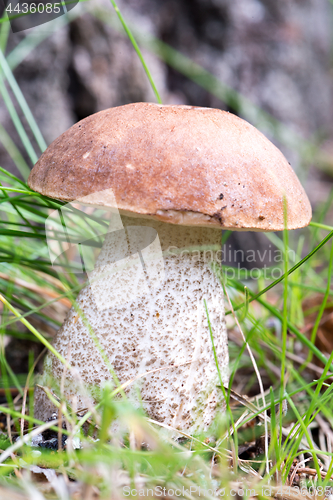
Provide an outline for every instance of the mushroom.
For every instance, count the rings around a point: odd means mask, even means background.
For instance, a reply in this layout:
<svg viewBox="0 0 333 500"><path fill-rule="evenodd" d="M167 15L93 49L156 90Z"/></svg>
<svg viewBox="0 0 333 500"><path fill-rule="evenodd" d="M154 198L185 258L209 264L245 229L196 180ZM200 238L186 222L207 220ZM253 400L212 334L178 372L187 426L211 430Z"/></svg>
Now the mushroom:
<svg viewBox="0 0 333 500"><path fill-rule="evenodd" d="M66 358L70 351L69 361L87 387L100 386L113 378L89 332L87 322L94 332L121 384L136 379L125 388L129 399L137 405L142 405L151 418L175 428L192 431L205 428L211 423L219 407L223 411L224 402L218 384L218 375L213 353L211 332L223 382L228 384L228 353L223 291L213 267L221 247L221 229L264 231L284 230L284 198L287 204L287 229L305 227L311 220L311 207L301 184L283 154L253 126L233 114L215 109L185 106L134 103L102 111L86 118L73 126L50 145L33 168L28 181L30 188L49 197L70 202L77 200L99 207L117 209L121 230L109 230L88 283L76 299L86 321L72 308L54 340L54 347ZM50 352L46 357L41 385L61 380L63 365ZM46 420L55 409L42 390L36 389L36 417ZM86 397L69 371L65 383L65 395L69 398L76 396L78 406L86 407ZM118 272L114 270L115 256L121 249L123 259L132 259L132 264Z"/></svg>

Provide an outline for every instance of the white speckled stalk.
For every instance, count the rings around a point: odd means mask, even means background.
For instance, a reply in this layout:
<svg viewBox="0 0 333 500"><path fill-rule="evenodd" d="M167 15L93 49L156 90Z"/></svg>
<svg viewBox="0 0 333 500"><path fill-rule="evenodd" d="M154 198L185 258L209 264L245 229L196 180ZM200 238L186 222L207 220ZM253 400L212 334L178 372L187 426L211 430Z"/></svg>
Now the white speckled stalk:
<svg viewBox="0 0 333 500"><path fill-rule="evenodd" d="M126 389L129 399L139 406L138 387L146 411L151 418L180 429L194 430L208 426L216 414L217 408L224 409L221 390L215 387L219 384L204 303L206 299L218 360L224 383L228 382L228 357L227 336L224 315L224 301L222 288L212 269L212 260L216 259L216 251L221 247L221 231L217 229L174 225L150 219L139 219L122 216L122 221L127 230L108 234L90 279L92 284L83 289L76 300L100 342L121 383L125 382L151 370L164 369L138 379ZM99 386L112 378L85 325L73 308L53 341L55 347L66 359L70 342L70 364L75 366L85 384L91 386ZM64 366L52 355L48 354L41 384L47 384L51 376L58 382L61 378ZM37 389L35 412L36 418L47 419L54 410L43 392ZM78 397L78 408L88 407L85 398L71 375L66 373L65 393L70 399L75 393ZM159 240L163 251L163 260L158 260ZM203 250L203 246L214 246L214 250ZM102 274L104 278L94 279Z"/></svg>

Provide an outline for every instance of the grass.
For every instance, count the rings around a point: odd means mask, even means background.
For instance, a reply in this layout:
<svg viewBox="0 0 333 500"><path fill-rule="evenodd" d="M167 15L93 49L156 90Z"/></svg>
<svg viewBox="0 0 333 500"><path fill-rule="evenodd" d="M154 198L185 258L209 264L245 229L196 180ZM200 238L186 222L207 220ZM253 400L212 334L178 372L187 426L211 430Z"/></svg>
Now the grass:
<svg viewBox="0 0 333 500"><path fill-rule="evenodd" d="M83 414L74 413L66 404L61 395L44 388L58 408L58 419L45 423L36 420L33 415L34 370L43 347L52 351L51 339L84 283L83 275L61 271L61 267L51 265L47 246L46 219L63 205L31 191L25 183L30 167L47 146L12 72L45 36L27 35L10 53L6 53L8 22L0 22L0 90L21 142L18 146L0 125L0 139L24 181L0 168L0 299L2 306L0 330L1 395L4 401L0 408L0 499L9 492L13 498L106 498L124 496L160 496L192 498L232 496L291 499L327 495L331 492L333 468L333 410L332 406L333 342L332 331L333 291L331 282L333 261L333 227L327 222L327 215L332 208L333 194L316 211L309 227L297 233L266 236L282 252L281 277L274 280L273 268L266 276L260 271L258 279L250 280L244 270L239 280L231 276L227 266L216 270L221 277L229 307L228 311L230 366L230 385L224 388L220 372L220 388L226 401L226 412L219 414L208 432L194 435L178 432L179 440L172 439L174 431L148 418L128 402L118 381L100 391L98 404ZM116 5L111 1L122 24L117 24L112 12L96 8L91 13L117 29L124 28L140 58L158 101L160 97L139 48L143 44L169 64L262 128L272 128L277 139L298 150L306 163L320 153L314 144L309 145L294 133L286 133L286 128L232 89L226 87L212 75L161 41L142 36L135 28L129 28ZM59 445L57 451L31 447L28 440L42 431L67 436L66 449ZM19 373L10 364L13 341L23 346L30 345L29 366L25 373ZM77 17L81 11L75 9L67 17L57 19L55 29ZM205 304L212 344L214 340L209 320L209 304ZM58 426L61 414L66 420L66 430ZM121 422L117 431L110 432L113 422ZM295 261L289 262L289 249L294 250ZM222 238L226 244L229 232L225 232ZM81 449L75 446L80 439Z"/></svg>

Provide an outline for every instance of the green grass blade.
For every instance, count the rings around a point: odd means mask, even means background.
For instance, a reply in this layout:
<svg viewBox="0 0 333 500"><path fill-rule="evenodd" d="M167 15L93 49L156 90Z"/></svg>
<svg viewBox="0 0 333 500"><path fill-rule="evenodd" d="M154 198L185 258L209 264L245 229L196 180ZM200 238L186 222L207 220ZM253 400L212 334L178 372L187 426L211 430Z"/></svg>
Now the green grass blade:
<svg viewBox="0 0 333 500"><path fill-rule="evenodd" d="M64 357L58 353L54 348L36 329L24 318L22 316L7 300L5 297L0 294L0 301L18 318L45 347L55 356L61 361L62 364L68 368L70 368L70 366Z"/></svg>
<svg viewBox="0 0 333 500"><path fill-rule="evenodd" d="M0 168L0 174L4 174L7 178L8 182L14 181L14 183L17 183L24 187L26 189L28 189L27 184L23 181L17 177L13 174L9 172L1 167ZM26 166L29 170L30 173L30 170L27 164L26 163Z"/></svg>
<svg viewBox="0 0 333 500"><path fill-rule="evenodd" d="M109 0L113 6L124 29L134 48L138 56L154 92L158 103L162 104L162 101L152 76L145 61L141 51L128 25L125 21L115 1L116 0Z"/></svg>
<svg viewBox="0 0 333 500"><path fill-rule="evenodd" d="M10 24L7 18L6 12L4 10L3 15L1 20L7 21L8 22L3 22L0 26L0 48L4 53L5 51L7 46L8 38L10 30Z"/></svg>
<svg viewBox="0 0 333 500"><path fill-rule="evenodd" d="M284 230L283 232L284 254L284 278L283 301L282 333L281 369L280 394L279 421L279 447L281 450L282 442L282 423L283 413L282 400L286 385L285 379L286 373L286 362L287 340L288 312L288 269L289 265L288 250L288 234L287 201L284 195L283 200Z"/></svg>
<svg viewBox="0 0 333 500"><path fill-rule="evenodd" d="M30 168L21 154L19 150L6 131L4 127L0 123L0 141L3 145L11 159L12 159L23 178L27 179L30 173Z"/></svg>
<svg viewBox="0 0 333 500"><path fill-rule="evenodd" d="M288 276L301 266L307 261L321 248L333 237L333 232L331 227L331 232L305 257L289 270L288 270L287 274ZM249 303L255 300L258 300L261 296L274 287L279 283L285 279L285 275L283 275L277 279L260 292L256 294L252 294L252 298L248 300ZM239 304L234 307L234 312L246 306L246 301L240 304ZM227 311L225 315L231 314L231 311Z"/></svg>
<svg viewBox="0 0 333 500"><path fill-rule="evenodd" d="M304 434L308 443L309 448L312 450L313 446L312 440L308 431L307 427L304 422L303 419L299 413L296 406L288 394L287 392L285 395L290 406L291 407ZM318 478L321 478L321 472L316 453L313 453L312 455ZM289 472L289 470L287 470L287 475Z"/></svg>
<svg viewBox="0 0 333 500"><path fill-rule="evenodd" d="M37 162L38 158L24 128L18 115L8 92L6 88L2 77L0 75L0 91L11 118L16 129L28 155L30 159L32 164L34 164Z"/></svg>
<svg viewBox="0 0 333 500"><path fill-rule="evenodd" d="M316 346L314 346L308 338L303 334L289 321L287 321L287 326L290 331L295 334L297 338L301 341L301 343L310 349L318 359L326 365L327 359ZM249 291L249 295L253 297L249 301L255 300L257 301L270 312L270 313L281 321L282 324L283 320L283 315L272 305L259 297L250 290ZM236 280L230 280L233 287L240 291L243 291L243 285ZM330 368L333 373L333 364Z"/></svg>
<svg viewBox="0 0 333 500"><path fill-rule="evenodd" d="M3 72L22 111L29 125L39 147L42 152L48 147L36 122L28 105L19 86L16 81L15 77L9 67L5 57L0 49L0 67Z"/></svg>
<svg viewBox="0 0 333 500"><path fill-rule="evenodd" d="M310 340L314 345L316 337L320 322L324 313L327 303L330 291L331 291L332 276L333 266L333 241L331 247L330 257L328 267L328 274L327 285L324 297L322 302L314 325L311 333ZM313 353L310 351L304 365L299 369L301 370L305 368L308 363L312 361Z"/></svg>
<svg viewBox="0 0 333 500"><path fill-rule="evenodd" d="M82 15L81 9L72 9L66 16L62 16L53 20L52 23L48 23L48 28L46 31L43 25L37 26L19 42L7 56L7 62L10 69L14 71L33 50L45 40L60 29L66 26L71 21ZM80 0L81 4L82 0Z"/></svg>

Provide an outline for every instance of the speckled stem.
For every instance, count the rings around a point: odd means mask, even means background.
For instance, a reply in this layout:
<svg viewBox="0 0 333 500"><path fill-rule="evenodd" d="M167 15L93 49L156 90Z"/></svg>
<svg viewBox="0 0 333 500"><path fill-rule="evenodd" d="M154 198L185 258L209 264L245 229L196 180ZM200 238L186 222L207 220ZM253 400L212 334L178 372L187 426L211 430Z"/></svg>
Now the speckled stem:
<svg viewBox="0 0 333 500"><path fill-rule="evenodd" d="M107 235L94 270L90 275L90 285L83 289L77 298L77 302L95 333L121 384L151 370L159 370L140 378L126 388L126 393L136 406L140 405L138 391L139 387L144 408L150 417L178 429L189 430L203 429L212 422L218 407L223 411L224 406L220 389L216 388L218 381L204 301L206 300L219 364L224 383L228 382L228 359L227 336L225 323L223 290L212 269L212 263L220 258L221 232L216 229L173 225L149 219L137 219L121 216L126 230ZM99 386L112 378L81 317L72 309L53 342L55 347L66 359L70 342L70 362L78 371L86 386ZM52 378L58 382L64 369L61 364L53 355L47 354L41 384L47 384ZM36 402L36 418L47 419L54 409L41 391L37 389ZM78 398L78 408L88 406L77 384L68 372L65 385L65 393L70 399L75 393Z"/></svg>

